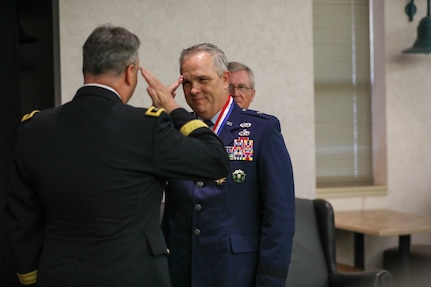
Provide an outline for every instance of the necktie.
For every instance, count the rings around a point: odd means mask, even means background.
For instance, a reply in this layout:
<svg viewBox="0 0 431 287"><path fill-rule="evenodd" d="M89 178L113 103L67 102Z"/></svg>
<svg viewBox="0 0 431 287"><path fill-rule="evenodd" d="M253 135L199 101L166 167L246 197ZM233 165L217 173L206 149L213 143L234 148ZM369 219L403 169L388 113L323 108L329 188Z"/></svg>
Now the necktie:
<svg viewBox="0 0 431 287"><path fill-rule="evenodd" d="M214 125L212 121L210 120L203 120L204 123L208 125L209 129L210 128Z"/></svg>

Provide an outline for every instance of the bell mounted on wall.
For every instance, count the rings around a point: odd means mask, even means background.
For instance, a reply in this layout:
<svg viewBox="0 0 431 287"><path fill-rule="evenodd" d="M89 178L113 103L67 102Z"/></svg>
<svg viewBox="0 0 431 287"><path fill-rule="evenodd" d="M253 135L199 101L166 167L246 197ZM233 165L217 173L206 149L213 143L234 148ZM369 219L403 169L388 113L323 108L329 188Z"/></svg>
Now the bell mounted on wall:
<svg viewBox="0 0 431 287"><path fill-rule="evenodd" d="M401 52L405 53L409 53L416 54L414 53L427 54L431 54L431 19L430 0L427 0L427 13L426 17L422 18L417 28L417 38L412 47ZM416 12L416 7L413 0L405 6L405 13L409 16L409 20L412 21L413 17Z"/></svg>

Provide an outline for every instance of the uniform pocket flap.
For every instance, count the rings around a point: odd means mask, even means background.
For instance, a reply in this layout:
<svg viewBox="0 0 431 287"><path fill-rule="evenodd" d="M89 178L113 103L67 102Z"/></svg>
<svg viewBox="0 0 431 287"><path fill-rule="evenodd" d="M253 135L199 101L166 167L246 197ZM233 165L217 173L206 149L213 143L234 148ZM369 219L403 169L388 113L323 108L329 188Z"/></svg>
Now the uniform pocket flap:
<svg viewBox="0 0 431 287"><path fill-rule="evenodd" d="M146 237L153 256L156 256L164 254L168 254L168 250L166 244L163 234L161 230L148 230L144 232Z"/></svg>
<svg viewBox="0 0 431 287"><path fill-rule="evenodd" d="M259 236L256 234L247 234L245 235L237 234L235 235L231 235L230 237L232 252L235 253L257 252L259 245Z"/></svg>

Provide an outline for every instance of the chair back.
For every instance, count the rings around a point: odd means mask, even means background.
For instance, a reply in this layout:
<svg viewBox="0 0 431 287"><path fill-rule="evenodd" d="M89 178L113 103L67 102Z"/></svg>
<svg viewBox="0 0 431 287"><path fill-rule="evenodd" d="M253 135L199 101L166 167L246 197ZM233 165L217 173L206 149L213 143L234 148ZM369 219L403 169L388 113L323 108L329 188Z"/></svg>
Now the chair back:
<svg viewBox="0 0 431 287"><path fill-rule="evenodd" d="M285 287L328 287L328 276L330 268L327 263L324 248L328 246L328 242L322 243L321 234L321 229L326 229L331 226L331 222L325 228L325 224L320 226L318 221L319 219L330 220L330 217L320 214L325 209L320 206L319 211L319 215L316 211L315 200L296 198L295 234L293 239L293 243L291 261ZM333 225L333 216L332 218L332 227Z"/></svg>

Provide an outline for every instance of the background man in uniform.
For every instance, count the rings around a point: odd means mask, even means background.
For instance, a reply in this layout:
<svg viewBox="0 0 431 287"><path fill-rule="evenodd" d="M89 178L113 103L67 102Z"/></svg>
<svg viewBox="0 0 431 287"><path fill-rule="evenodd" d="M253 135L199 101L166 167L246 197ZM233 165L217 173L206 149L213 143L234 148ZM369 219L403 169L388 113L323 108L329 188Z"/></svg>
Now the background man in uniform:
<svg viewBox="0 0 431 287"><path fill-rule="evenodd" d="M137 36L121 27L101 26L93 31L83 46L83 64L84 86L79 89L72 101L54 109L32 113L24 117L12 173L13 190L8 199L8 212L19 281L25 285L39 285L45 287L74 286L143 286L170 287L167 259L168 251L160 227L160 203L166 180L171 178L204 179L210 180L225 176L228 172L229 162L224 148L217 136L201 121L196 119L176 103L171 94L181 82L181 77L169 90L148 71L139 66L138 50L140 42ZM155 107L147 109L126 105L135 90L140 70L149 85L147 89Z"/></svg>
<svg viewBox="0 0 431 287"><path fill-rule="evenodd" d="M166 188L165 213L163 219L163 228L171 254L168 259L173 287L203 286L208 287L249 287L253 286L284 287L289 265L294 228L295 202L293 175L291 161L282 136L278 119L273 116L250 110L241 109L229 94L229 72L226 67L228 63L223 51L211 44L204 43L184 49L180 57L180 72L183 77L183 89L187 102L198 118L212 122L214 131L222 140L231 161L231 168L228 175L217 180L200 180L196 181L170 180Z"/></svg>
<svg viewBox="0 0 431 287"><path fill-rule="evenodd" d="M228 68L230 75L229 92L234 99L237 104L242 108L248 108L253 100L255 95L255 90L254 73L249 67L244 64L237 62L228 62Z"/></svg>

